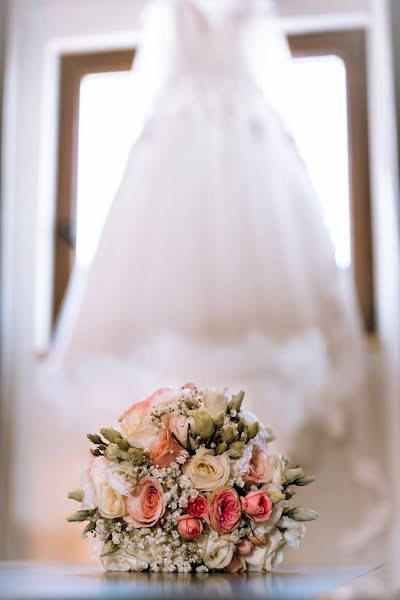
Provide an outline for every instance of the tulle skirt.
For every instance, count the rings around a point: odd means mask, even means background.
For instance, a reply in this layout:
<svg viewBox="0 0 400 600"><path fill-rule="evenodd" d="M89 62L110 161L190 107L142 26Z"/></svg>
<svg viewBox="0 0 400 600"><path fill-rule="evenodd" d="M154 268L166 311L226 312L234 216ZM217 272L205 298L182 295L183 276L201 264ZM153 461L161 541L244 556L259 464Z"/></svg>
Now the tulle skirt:
<svg viewBox="0 0 400 600"><path fill-rule="evenodd" d="M159 384L193 381L209 385L222 384L248 389L247 405L276 430L289 448L306 422L339 427L346 405L360 384L361 360L361 338L357 314L349 281L336 267L333 248L305 169L293 141L278 118L252 90L227 86L206 93L195 86L167 93L129 156L126 172L106 222L94 262L88 272L75 276L65 303L52 362L63 369L78 399L84 389L84 403L97 405L100 411L112 409L113 415Z"/></svg>

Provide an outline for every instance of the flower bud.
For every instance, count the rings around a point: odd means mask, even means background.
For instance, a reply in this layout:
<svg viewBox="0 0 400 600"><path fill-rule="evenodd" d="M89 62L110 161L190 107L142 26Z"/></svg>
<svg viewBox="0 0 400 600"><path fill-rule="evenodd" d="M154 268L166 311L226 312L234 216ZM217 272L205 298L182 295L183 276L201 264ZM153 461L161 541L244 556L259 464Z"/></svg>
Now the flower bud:
<svg viewBox="0 0 400 600"><path fill-rule="evenodd" d="M104 454L104 455L109 461L117 463L120 455L121 451L117 445L113 443L109 444Z"/></svg>
<svg viewBox="0 0 400 600"><path fill-rule="evenodd" d="M227 443L228 444L234 441L235 439L235 431L232 423L228 423L222 428L221 433L221 437L222 441Z"/></svg>
<svg viewBox="0 0 400 600"><path fill-rule="evenodd" d="M312 521L318 519L320 515L316 511L299 507L290 510L286 515L296 521L303 522Z"/></svg>
<svg viewBox="0 0 400 600"><path fill-rule="evenodd" d="M95 434L87 434L87 437L93 444L98 445L103 443L103 441L99 435Z"/></svg>
<svg viewBox="0 0 400 600"><path fill-rule="evenodd" d="M71 499L72 499L78 502L82 502L83 501L84 493L82 489L77 489L79 490L75 490L68 493L68 498Z"/></svg>
<svg viewBox="0 0 400 600"><path fill-rule="evenodd" d="M129 443L125 440L124 439L120 439L117 443L118 447L122 450L124 451L128 451L130 447Z"/></svg>
<svg viewBox="0 0 400 600"><path fill-rule="evenodd" d="M269 494L268 494L271 501L274 505L277 504L286 498L285 494L284 494L281 492L269 492Z"/></svg>
<svg viewBox="0 0 400 600"><path fill-rule="evenodd" d="M214 434L215 428L213 420L210 414L207 410L203 409L199 409L193 412L194 425L193 429L195 434L199 436L204 440L208 439Z"/></svg>
<svg viewBox="0 0 400 600"><path fill-rule="evenodd" d="M236 410L234 411L239 412L245 395L245 391L240 391L238 394L234 395L230 401L227 406L227 411L229 414L231 410Z"/></svg>
<svg viewBox="0 0 400 600"><path fill-rule="evenodd" d="M219 455L223 454L226 450L227 450L228 446L226 442L222 442L217 446L216 450L216 454Z"/></svg>
<svg viewBox="0 0 400 600"><path fill-rule="evenodd" d="M116 430L112 428L104 428L100 430L105 439L112 443L117 444L120 439L121 441L121 434Z"/></svg>
<svg viewBox="0 0 400 600"><path fill-rule="evenodd" d="M299 478L301 478L304 476L304 472L302 468L298 467L294 468L285 470L284 476L288 484L293 483Z"/></svg>
<svg viewBox="0 0 400 600"><path fill-rule="evenodd" d="M248 437L249 439L253 439L258 434L259 430L259 423L258 421L254 421L248 425L247 430Z"/></svg>
<svg viewBox="0 0 400 600"><path fill-rule="evenodd" d="M236 459L241 457L244 446L244 443L242 442L232 442L229 446L228 454L231 458L235 458Z"/></svg>
<svg viewBox="0 0 400 600"><path fill-rule="evenodd" d="M216 428L220 428L223 426L225 417L225 413L221 411L214 417L214 423Z"/></svg>
<svg viewBox="0 0 400 600"><path fill-rule="evenodd" d="M130 460L134 466L140 466L143 464L144 458L144 452L140 449L135 448L131 447L128 452L128 460ZM122 453L122 452L120 452L120 458ZM126 453L124 452L123 452L124 455Z"/></svg>
<svg viewBox="0 0 400 600"><path fill-rule="evenodd" d="M294 482L296 486L306 486L314 482L315 481L315 477L311 476L306 476L296 479L295 482Z"/></svg>
<svg viewBox="0 0 400 600"><path fill-rule="evenodd" d="M118 546L113 543L112 540L109 540L104 543L100 556L103 557L107 556L114 553L118 548Z"/></svg>

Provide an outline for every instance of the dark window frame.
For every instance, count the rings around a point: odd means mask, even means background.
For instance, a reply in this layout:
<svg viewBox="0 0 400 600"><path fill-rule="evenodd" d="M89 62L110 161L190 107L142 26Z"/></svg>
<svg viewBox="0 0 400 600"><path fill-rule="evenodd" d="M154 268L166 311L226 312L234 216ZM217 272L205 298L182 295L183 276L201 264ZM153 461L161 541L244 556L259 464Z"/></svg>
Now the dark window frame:
<svg viewBox="0 0 400 600"><path fill-rule="evenodd" d="M349 173L350 177L352 260L356 289L366 332L374 335L376 326L374 300L373 259L371 215L368 111L367 69L366 52L366 32L362 29L352 30L322 32L288 36L290 47L293 57L306 57L334 55L342 59L346 68L348 105Z"/></svg>
<svg viewBox="0 0 400 600"><path fill-rule="evenodd" d="M135 49L120 50L62 55L60 61L60 82L58 154L57 195L55 231L55 249L53 295L53 322L56 321L68 284L73 267L74 259L76 207L79 118L80 84L83 78L87 75L95 73L127 71L131 69L135 54Z"/></svg>

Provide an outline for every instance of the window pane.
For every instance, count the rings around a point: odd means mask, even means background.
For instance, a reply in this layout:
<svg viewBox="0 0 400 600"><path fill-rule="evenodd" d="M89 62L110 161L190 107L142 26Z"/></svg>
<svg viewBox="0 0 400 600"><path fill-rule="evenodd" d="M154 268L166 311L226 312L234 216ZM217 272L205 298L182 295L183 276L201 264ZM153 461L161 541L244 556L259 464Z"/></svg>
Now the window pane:
<svg viewBox="0 0 400 600"><path fill-rule="evenodd" d="M337 263L344 268L351 264L350 190L349 179L349 163L347 109L346 71L344 62L337 56L320 56L322 57L299 58L294 60L293 73L296 96L292 107L291 124L299 150L305 160L312 183L321 203L326 223L329 229L335 247Z"/></svg>
<svg viewBox="0 0 400 600"><path fill-rule="evenodd" d="M130 72L115 72L86 75L82 80L80 90L79 134L78 145L78 166L76 232L76 262L79 267L89 265L93 258L105 219L122 177L132 140L132 130L135 126L134 113L134 91Z"/></svg>
<svg viewBox="0 0 400 600"><path fill-rule="evenodd" d="M300 151L307 165L312 183L322 204L325 218L335 246L338 265L347 266L351 263L351 249L347 117L346 73L343 61L333 56L295 59L293 70L294 82L297 89L291 117L293 131ZM122 176L132 139L140 128L143 111L138 107L139 101L132 84L132 78L130 72L92 74L82 80L80 95L78 182L77 199L77 243L76 258L78 266L88 266L92 260L107 213Z"/></svg>

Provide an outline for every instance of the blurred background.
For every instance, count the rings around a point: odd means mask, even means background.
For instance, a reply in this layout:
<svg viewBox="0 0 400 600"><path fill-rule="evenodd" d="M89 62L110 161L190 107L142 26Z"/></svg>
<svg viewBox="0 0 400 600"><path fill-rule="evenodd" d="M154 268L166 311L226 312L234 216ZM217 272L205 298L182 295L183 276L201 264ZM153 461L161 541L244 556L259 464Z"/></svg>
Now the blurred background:
<svg viewBox="0 0 400 600"><path fill-rule="evenodd" d="M129 74L138 44L139 17L146 0L0 0L0 22L1 196L1 354L0 437L0 558L89 560L88 546L80 541L77 529L66 524L63 516L71 512L65 491L77 487L86 444L84 437L87 429L76 406L71 406L71 418L63 424L64 409L41 398L35 387L35 369L49 352L54 325L74 266L90 265L110 205L122 175L134 131L141 130L141 97ZM319 198L334 244L338 266L353 273L361 311L368 352L368 388L364 408L372 425L364 434L377 459L384 486L385 508L371 517L378 520L374 541L357 548L357 559L376 561L393 549L399 527L396 505L400 500L400 364L399 173L397 129L400 111L400 3L396 0L278 0L279 17L293 57L293 76L299 91L290 106L293 132ZM302 549L301 561L334 562L355 560L337 531L357 530L358 520L372 518L363 513L351 473L335 460L334 447L325 451L312 501L322 514L321 522L311 527ZM374 479L374 473L364 473L366 479Z"/></svg>

